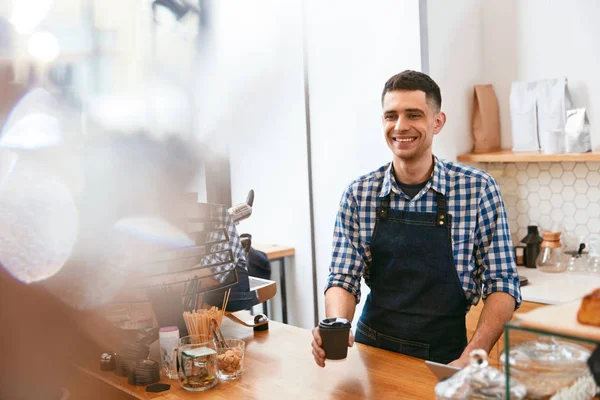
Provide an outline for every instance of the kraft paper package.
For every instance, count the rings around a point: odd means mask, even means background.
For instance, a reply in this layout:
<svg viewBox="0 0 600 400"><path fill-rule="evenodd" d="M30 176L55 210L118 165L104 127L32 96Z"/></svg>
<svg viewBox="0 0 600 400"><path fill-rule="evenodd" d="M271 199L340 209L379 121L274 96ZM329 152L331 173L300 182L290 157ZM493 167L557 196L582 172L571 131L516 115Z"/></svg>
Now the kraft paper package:
<svg viewBox="0 0 600 400"><path fill-rule="evenodd" d="M538 151L540 147L538 138L537 119L537 103L536 82L513 82L511 86L510 99L511 127L512 131L513 151Z"/></svg>
<svg viewBox="0 0 600 400"><path fill-rule="evenodd" d="M592 150L590 133L590 127L585 108L578 108L576 109L568 110L566 114L565 137L565 148L567 153L580 153L589 152Z"/></svg>
<svg viewBox="0 0 600 400"><path fill-rule="evenodd" d="M565 129L567 110L571 108L571 101L567 86L567 79L563 77L551 79L544 79L536 82L538 126L539 139L541 150L545 153L553 153L564 152L564 146L559 143L565 141L564 133Z"/></svg>
<svg viewBox="0 0 600 400"><path fill-rule="evenodd" d="M474 144L473 153L479 153L490 152L500 150L501 147L500 142L501 135L500 129L499 108L497 98L493 87L490 83L485 85L475 85L474 90L474 95L472 127L472 132Z"/></svg>

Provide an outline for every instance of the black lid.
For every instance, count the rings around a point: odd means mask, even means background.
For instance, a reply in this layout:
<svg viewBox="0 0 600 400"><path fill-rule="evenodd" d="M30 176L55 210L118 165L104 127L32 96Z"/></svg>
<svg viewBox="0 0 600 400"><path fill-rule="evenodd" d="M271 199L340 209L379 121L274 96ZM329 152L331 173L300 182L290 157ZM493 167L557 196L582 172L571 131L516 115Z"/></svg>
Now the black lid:
<svg viewBox="0 0 600 400"><path fill-rule="evenodd" d="M540 244L543 240L543 239L539 234L538 227L534 225L530 225L527 227L528 231L527 235L521 240L521 243L528 244Z"/></svg>
<svg viewBox="0 0 600 400"><path fill-rule="evenodd" d="M352 325L350 323L347 319L341 318L328 318L321 320L319 323L319 327L322 328L330 329L343 328L348 328Z"/></svg>

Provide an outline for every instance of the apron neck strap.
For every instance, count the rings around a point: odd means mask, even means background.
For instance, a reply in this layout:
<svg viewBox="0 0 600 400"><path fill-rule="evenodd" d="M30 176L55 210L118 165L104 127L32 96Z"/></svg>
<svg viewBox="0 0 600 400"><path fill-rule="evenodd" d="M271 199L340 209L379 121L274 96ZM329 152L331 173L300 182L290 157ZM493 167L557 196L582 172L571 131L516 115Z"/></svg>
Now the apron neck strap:
<svg viewBox="0 0 600 400"><path fill-rule="evenodd" d="M379 213L378 217L381 218L385 219L387 217L390 203L390 198L391 190L382 200L379 211Z"/></svg>
<svg viewBox="0 0 600 400"><path fill-rule="evenodd" d="M445 196L441 193L436 191L435 194L436 194L437 210L436 217L437 225L443 226L449 224L448 218L447 207L447 200Z"/></svg>

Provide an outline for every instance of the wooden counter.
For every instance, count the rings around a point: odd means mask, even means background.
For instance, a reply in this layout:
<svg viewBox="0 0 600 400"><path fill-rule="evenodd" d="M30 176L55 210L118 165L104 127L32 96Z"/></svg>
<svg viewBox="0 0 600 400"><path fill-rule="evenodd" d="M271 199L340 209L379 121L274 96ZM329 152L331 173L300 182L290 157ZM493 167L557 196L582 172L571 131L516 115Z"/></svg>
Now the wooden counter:
<svg viewBox="0 0 600 400"><path fill-rule="evenodd" d="M329 362L323 370L314 363L310 347L312 336L310 331L271 321L269 331L255 333L252 329L226 321L223 327L226 336L243 339L246 343L244 374L240 379L226 382L221 381L213 388L205 392L188 392L180 388L178 381L164 379L160 382L172 384L170 390L157 394L145 392L145 388L128 385L126 377L119 377L113 372L101 372L98 366L79 369L139 399L163 399L167 400L184 399L306 399L434 399L434 387L437 382L422 360L359 344L349 349L348 357L345 361Z"/></svg>
<svg viewBox="0 0 600 400"><path fill-rule="evenodd" d="M260 244L254 244L251 246L260 251L264 252L269 260L276 260L281 258L295 255L295 248L287 246L276 245Z"/></svg>

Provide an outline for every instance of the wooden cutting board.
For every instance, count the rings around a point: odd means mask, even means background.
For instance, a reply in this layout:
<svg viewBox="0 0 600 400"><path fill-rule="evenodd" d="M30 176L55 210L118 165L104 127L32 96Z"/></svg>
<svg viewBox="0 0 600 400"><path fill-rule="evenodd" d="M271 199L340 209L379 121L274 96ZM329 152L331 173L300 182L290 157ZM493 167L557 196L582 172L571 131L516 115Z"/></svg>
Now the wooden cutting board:
<svg viewBox="0 0 600 400"><path fill-rule="evenodd" d="M581 304L581 299L579 300L564 304L541 307L527 313L517 314L513 315L521 322L522 326L543 330L560 334L569 335L579 338L584 338L600 342L600 327L586 325L580 324L577 320L577 313Z"/></svg>

